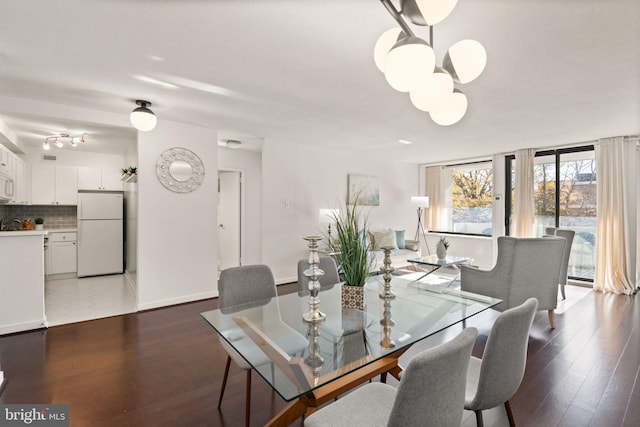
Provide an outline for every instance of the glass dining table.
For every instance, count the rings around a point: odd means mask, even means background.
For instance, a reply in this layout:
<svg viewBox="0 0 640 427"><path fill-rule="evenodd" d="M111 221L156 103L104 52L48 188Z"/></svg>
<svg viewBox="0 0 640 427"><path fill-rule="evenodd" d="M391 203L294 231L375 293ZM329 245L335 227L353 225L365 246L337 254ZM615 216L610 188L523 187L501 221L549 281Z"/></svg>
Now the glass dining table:
<svg viewBox="0 0 640 427"><path fill-rule="evenodd" d="M385 380L388 373L397 378L402 370L397 359L415 343L446 329L498 304L501 300L442 286L420 284L408 277L394 276L390 282L395 298L381 298L384 281L382 276L372 276L365 286L366 309L362 310L343 308L341 304L341 284L319 293L319 309L326 316L322 322L305 322L302 316L309 308L308 297L292 293L240 306L208 311L200 314L251 366L289 404L266 425L272 426L287 426L306 413L378 375Z"/></svg>

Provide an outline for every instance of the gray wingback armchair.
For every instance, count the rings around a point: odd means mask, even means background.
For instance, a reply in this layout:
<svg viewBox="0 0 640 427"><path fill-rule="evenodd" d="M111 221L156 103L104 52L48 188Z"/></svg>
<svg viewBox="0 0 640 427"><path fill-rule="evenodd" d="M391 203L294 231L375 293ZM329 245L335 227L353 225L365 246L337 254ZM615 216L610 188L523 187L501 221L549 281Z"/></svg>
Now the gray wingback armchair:
<svg viewBox="0 0 640 427"><path fill-rule="evenodd" d="M533 238L519 238L503 236L498 238L498 254L495 266L490 270L482 270L469 266L461 266L461 290L468 291L501 299L504 301L493 308L499 311L503 311L520 305L530 298L536 298L539 304L537 310L547 310L551 328L555 328L554 310L557 306L558 288L558 280L562 265L564 248L567 240L559 237Z"/></svg>
<svg viewBox="0 0 640 427"><path fill-rule="evenodd" d="M563 259L559 279L560 288L563 299L566 299L565 287L568 280L568 266L573 242L575 235L575 231L567 229L561 229L553 227L549 227L545 228L545 235L562 237L566 239L566 243L563 255Z"/></svg>

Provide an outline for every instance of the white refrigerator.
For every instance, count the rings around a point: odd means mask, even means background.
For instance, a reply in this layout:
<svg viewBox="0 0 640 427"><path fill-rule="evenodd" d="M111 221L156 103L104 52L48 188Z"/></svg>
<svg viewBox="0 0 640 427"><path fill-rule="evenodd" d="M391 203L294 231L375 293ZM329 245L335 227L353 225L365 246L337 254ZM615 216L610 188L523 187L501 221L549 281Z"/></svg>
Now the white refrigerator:
<svg viewBox="0 0 640 427"><path fill-rule="evenodd" d="M78 224L77 229L77 267L78 277L123 273L123 192L79 192L78 196L77 215Z"/></svg>

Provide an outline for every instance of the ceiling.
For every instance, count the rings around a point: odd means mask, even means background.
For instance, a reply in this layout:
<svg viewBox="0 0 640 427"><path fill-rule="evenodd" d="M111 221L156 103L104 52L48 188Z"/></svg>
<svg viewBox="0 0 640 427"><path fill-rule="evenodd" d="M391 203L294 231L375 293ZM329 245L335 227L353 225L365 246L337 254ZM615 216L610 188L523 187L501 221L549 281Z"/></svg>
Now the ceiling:
<svg viewBox="0 0 640 427"><path fill-rule="evenodd" d="M134 99L148 99L159 120L174 120L219 129L223 138L248 140L253 147L278 141L358 151L418 163L475 158L522 148L573 144L603 137L640 133L640 2L633 0L460 0L450 17L434 27L434 47L440 62L447 48L458 40L473 38L483 43L489 59L484 73L472 83L461 86L470 101L466 116L457 124L443 128L412 106L407 95L393 90L373 63L373 46L381 33L396 25L379 0L57 0L3 1L0 17L0 95L123 114L135 108ZM88 131L96 151L122 150L116 143L136 137L130 128L115 128L103 139L108 127L70 121L66 123L41 117L14 116L0 110L0 116L24 144L41 144L43 135L69 130ZM426 37L425 29L413 27L417 34ZM398 139L413 141L412 145L399 144Z"/></svg>

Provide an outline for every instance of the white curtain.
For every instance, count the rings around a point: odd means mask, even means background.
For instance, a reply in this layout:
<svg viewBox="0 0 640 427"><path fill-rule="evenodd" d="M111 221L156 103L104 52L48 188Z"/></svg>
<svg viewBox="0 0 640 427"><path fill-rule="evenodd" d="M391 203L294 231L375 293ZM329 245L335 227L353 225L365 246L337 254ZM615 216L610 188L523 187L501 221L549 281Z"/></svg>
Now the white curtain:
<svg viewBox="0 0 640 427"><path fill-rule="evenodd" d="M446 229L445 219L446 215L445 211L446 205L442 188L442 167L440 166L426 167L426 194L429 198L429 207L426 211L426 219L425 224L428 230L439 230L441 231Z"/></svg>
<svg viewBox="0 0 640 427"><path fill-rule="evenodd" d="M517 151L515 155L516 164L514 206L514 221L511 235L518 237L534 237L534 222L535 218L534 201L534 165L535 149L523 149Z"/></svg>
<svg viewBox="0 0 640 427"><path fill-rule="evenodd" d="M622 137L602 138L595 148L597 167L597 202L598 210L596 250L597 255L594 285L594 289L619 294L632 294L636 288L633 277L635 276L635 229L634 218L630 213L635 210L635 198L631 191L635 187L634 183L629 182L629 160L636 158L634 141L627 141Z"/></svg>

